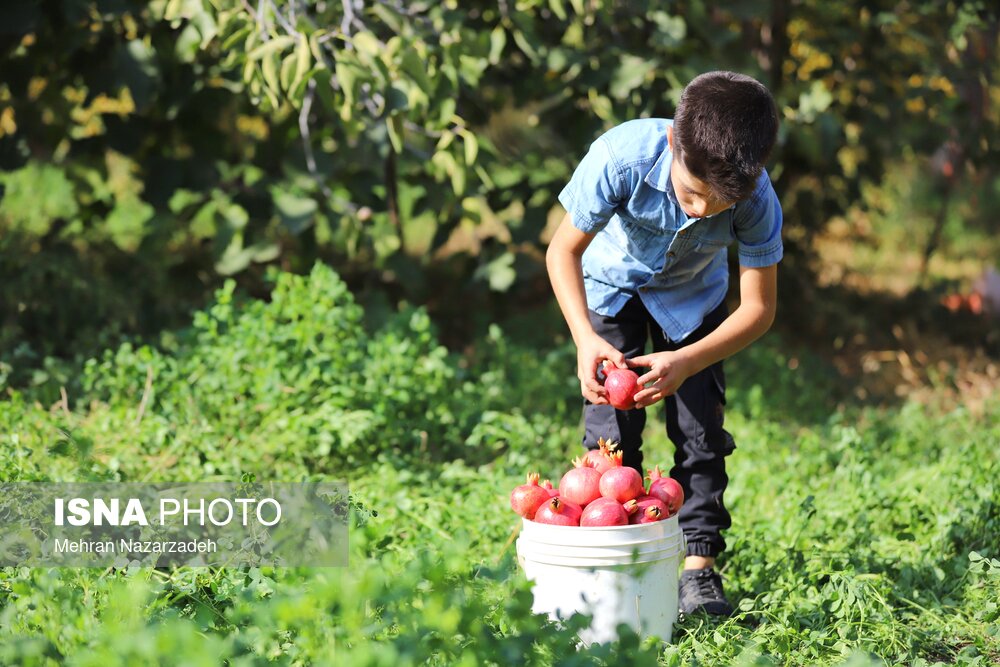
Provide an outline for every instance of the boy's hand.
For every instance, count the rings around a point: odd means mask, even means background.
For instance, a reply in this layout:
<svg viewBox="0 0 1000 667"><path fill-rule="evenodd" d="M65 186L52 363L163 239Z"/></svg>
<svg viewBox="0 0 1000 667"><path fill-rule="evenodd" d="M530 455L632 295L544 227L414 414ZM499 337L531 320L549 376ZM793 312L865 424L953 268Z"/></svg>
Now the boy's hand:
<svg viewBox="0 0 1000 667"><path fill-rule="evenodd" d="M584 339L578 346L578 377L581 383L581 395L595 405L609 404L606 390L597 379L597 370L604 360L608 360L620 368L627 368L624 354L595 333L593 335Z"/></svg>
<svg viewBox="0 0 1000 667"><path fill-rule="evenodd" d="M676 392L681 385L695 370L690 358L681 350L654 353L626 360L627 365L632 368L641 367L649 367L649 371L639 377L637 384L641 386L652 383L635 394L636 408L643 408L653 404Z"/></svg>

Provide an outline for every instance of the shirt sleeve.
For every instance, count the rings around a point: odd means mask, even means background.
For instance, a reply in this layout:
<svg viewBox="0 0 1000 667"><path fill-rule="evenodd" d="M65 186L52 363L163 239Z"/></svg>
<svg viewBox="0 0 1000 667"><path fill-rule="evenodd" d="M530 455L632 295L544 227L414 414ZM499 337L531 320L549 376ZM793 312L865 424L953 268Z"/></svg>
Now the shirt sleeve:
<svg viewBox="0 0 1000 667"><path fill-rule="evenodd" d="M775 264L783 258L783 245L781 234L783 216L781 207L767 172L763 171L761 175L754 193L748 201L738 204L734 219L734 230L736 234L739 265L751 268L761 268Z"/></svg>
<svg viewBox="0 0 1000 667"><path fill-rule="evenodd" d="M625 181L620 167L605 138L601 137L594 141L589 150L576 169L571 179L558 196L559 201L571 216L572 224L581 231L588 233L597 233L608 223L619 203L627 199Z"/></svg>

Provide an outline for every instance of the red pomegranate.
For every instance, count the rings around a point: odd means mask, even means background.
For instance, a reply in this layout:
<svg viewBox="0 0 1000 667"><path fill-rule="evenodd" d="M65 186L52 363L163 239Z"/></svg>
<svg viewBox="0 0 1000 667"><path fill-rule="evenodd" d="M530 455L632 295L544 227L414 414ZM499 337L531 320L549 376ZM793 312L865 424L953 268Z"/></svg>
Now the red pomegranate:
<svg viewBox="0 0 1000 667"><path fill-rule="evenodd" d="M602 496L598 485L602 476L588 458L576 458L573 462L575 467L564 474L559 483L558 489L560 497L582 507Z"/></svg>
<svg viewBox="0 0 1000 667"><path fill-rule="evenodd" d="M549 492L538 484L539 473L528 473L526 483L515 488L512 492L510 498L510 504L512 509L521 516L528 519L533 519L539 506L550 498Z"/></svg>
<svg viewBox="0 0 1000 667"><path fill-rule="evenodd" d="M545 524L569 526L578 526L582 512L582 508L576 504L562 499L558 496L551 498L536 510L534 521Z"/></svg>
<svg viewBox="0 0 1000 667"><path fill-rule="evenodd" d="M604 386L607 391L610 404L618 410L628 410L635 407L634 395L642 388L638 385L638 376L633 370L614 367L607 367L605 371L605 377Z"/></svg>
<svg viewBox="0 0 1000 667"><path fill-rule="evenodd" d="M621 504L643 495L645 491L641 475L634 468L622 466L622 452L617 452L611 457L612 467L601 476L599 484L601 495L615 499Z"/></svg>
<svg viewBox="0 0 1000 667"><path fill-rule="evenodd" d="M668 511L668 516L672 516L680 510L684 502L684 492L679 482L668 476L664 476L661 472L658 465L647 472L650 480L650 485L648 495L658 498L665 504Z"/></svg>

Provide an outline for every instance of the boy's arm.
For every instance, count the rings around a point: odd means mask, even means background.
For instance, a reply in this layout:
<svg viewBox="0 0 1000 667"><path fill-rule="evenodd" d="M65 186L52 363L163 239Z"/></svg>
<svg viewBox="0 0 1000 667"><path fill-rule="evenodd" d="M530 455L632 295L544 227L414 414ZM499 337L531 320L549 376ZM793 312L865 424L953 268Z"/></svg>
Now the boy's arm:
<svg viewBox="0 0 1000 667"><path fill-rule="evenodd" d="M547 268L553 290L577 348L578 364L577 373L581 383L581 394L593 404L608 404L607 393L596 377L598 367L603 360L608 359L620 367L626 368L624 355L596 333L590 323L582 272L581 257L595 236L581 231L572 224L571 216L567 214L560 224L549 245L546 255Z"/></svg>
<svg viewBox="0 0 1000 667"><path fill-rule="evenodd" d="M676 351L649 354L628 360L628 365L632 367L649 367L649 372L639 378L639 384L654 383L635 394L636 407L645 407L673 394L686 378L718 361L726 358L742 349L765 333L773 322L776 310L777 296L777 264L760 268L740 267L740 306L712 332L701 339Z"/></svg>

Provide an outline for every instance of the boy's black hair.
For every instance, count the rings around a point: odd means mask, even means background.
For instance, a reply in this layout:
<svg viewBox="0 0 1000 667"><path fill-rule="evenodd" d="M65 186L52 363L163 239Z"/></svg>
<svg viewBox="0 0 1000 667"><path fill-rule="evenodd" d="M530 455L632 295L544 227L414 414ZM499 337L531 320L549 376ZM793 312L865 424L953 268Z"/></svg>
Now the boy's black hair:
<svg viewBox="0 0 1000 667"><path fill-rule="evenodd" d="M752 77L729 71L713 71L699 75L684 88L674 118L672 140L674 155L694 177L706 183L720 201L742 201L751 196L758 178L776 141L778 126L777 108L769 89Z"/></svg>

